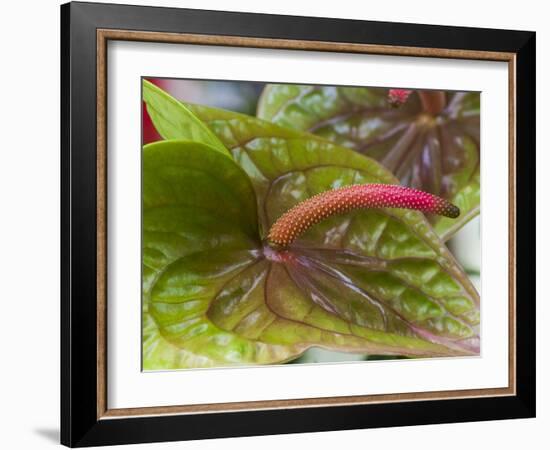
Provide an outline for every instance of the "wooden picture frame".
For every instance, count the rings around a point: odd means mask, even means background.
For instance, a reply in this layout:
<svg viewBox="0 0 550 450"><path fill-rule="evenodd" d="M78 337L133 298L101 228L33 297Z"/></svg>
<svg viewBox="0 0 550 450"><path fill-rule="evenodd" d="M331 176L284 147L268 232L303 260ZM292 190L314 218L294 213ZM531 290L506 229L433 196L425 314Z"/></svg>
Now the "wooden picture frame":
<svg viewBox="0 0 550 450"><path fill-rule="evenodd" d="M535 415L535 114L535 33L530 32L239 13L87 3L76 2L61 6L61 114L62 118L61 185L62 223L61 236L61 356L61 442L69 447L303 432L531 417ZM107 232L106 226L107 134L106 100L107 42L112 40L241 47L426 57L469 59L507 62L509 73L509 256L509 382L506 388L261 401L121 409L110 409L107 404L106 314Z"/></svg>

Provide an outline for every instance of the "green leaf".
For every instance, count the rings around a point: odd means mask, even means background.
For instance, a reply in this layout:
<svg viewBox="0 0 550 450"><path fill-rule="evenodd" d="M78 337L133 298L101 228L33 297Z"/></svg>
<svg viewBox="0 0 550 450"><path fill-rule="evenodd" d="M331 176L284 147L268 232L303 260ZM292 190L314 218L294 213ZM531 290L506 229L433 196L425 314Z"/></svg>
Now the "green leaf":
<svg viewBox="0 0 550 450"><path fill-rule="evenodd" d="M145 315L147 330L144 346L145 367L149 369L239 364L263 364L287 361L314 347L347 352L387 355L438 356L476 353L479 300L476 291L421 213L397 210L363 211L332 218L313 227L284 256L264 247L259 242L278 215L303 199L327 189L356 183L396 181L389 172L373 160L319 138L283 128L252 117L201 106L188 106L205 123L231 151L235 162L208 147L200 147L191 157L183 150L174 168L173 156L164 154L161 144L149 145L151 163L144 172L144 198L154 203L171 199L172 192L181 192L180 199L194 198L199 189L190 194L186 191L202 181L199 176L189 178L179 171L191 161L206 174L216 170L201 183L200 192L210 192L209 184L238 168L240 175L226 185L231 186L246 173L255 193L260 227L255 239L250 236L250 219L240 222L236 210L249 210L254 201L242 184L241 195L246 195L248 207L232 208L232 201L202 198L190 205L189 217L208 217L194 214L193 209L209 211L216 215L210 226L220 226L209 231L202 225L195 228L204 232L204 239L190 239L188 245L173 239L162 251L169 259L159 258L155 274L148 283L149 300ZM164 227L170 230L184 230L189 227L180 221L184 214L167 213ZM157 179L157 174L166 172L176 174L165 185ZM165 146L181 146L167 142ZM224 213L224 221L216 217Z"/></svg>
<svg viewBox="0 0 550 450"><path fill-rule="evenodd" d="M159 134L165 139L181 139L193 141L209 145L223 153L228 154L227 150L216 136L181 103L172 97L170 95L147 80L143 79L142 87L143 91L143 98L152 121Z"/></svg>
<svg viewBox="0 0 550 450"><path fill-rule="evenodd" d="M417 95L413 93L409 99L401 108L395 109L387 106L387 88L364 88L290 85L267 85L261 97L258 108L258 117L285 127L309 132L378 160L397 176L401 184L424 190L451 200L461 208L461 217L451 220L438 217L428 217L439 234L445 241L479 212L479 93L458 93L451 97L445 111L435 119L427 117L422 111Z"/></svg>

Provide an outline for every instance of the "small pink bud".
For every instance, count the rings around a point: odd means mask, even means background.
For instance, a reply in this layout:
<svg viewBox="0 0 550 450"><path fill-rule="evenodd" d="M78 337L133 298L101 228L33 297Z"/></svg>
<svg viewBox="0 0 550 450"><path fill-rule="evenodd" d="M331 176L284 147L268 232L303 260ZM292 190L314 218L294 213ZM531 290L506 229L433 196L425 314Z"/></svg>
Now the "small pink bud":
<svg viewBox="0 0 550 450"><path fill-rule="evenodd" d="M412 92L412 90L402 89L390 89L388 93L388 100L389 104L393 107L398 107L405 103Z"/></svg>
<svg viewBox="0 0 550 450"><path fill-rule="evenodd" d="M400 208L416 210L448 217L455 218L459 216L460 212L459 208L444 199L423 191L397 185L383 184L364 184L349 186L320 193L296 205L281 216L272 226L268 235L268 241L272 244L282 247L287 247L303 233L312 226L331 216L342 214L358 209L371 208Z"/></svg>

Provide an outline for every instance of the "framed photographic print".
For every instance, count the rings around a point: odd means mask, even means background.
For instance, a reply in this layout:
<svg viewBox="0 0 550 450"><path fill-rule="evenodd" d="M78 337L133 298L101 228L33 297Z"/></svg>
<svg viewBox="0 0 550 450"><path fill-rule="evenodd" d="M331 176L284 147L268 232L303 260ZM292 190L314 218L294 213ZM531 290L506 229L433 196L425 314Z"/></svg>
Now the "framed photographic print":
<svg viewBox="0 0 550 450"><path fill-rule="evenodd" d="M62 38L62 306L61 329L62 373L62 444L84 446L531 417L535 414L534 189L535 139L535 33L530 32L70 2L61 8Z"/></svg>

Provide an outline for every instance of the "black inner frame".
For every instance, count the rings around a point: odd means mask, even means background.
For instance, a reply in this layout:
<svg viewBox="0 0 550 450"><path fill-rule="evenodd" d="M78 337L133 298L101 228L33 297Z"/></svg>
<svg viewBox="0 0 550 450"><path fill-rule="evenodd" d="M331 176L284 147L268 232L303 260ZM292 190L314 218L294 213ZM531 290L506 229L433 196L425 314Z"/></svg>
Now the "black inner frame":
<svg viewBox="0 0 550 450"><path fill-rule="evenodd" d="M534 32L289 16L87 3L78 3L61 5L61 336L61 442L68 446L86 446L336 430L535 417L535 36ZM517 395L509 396L283 409L107 419L97 419L97 310L96 143L96 32L98 28L284 39L505 52L516 53L516 240L516 349L516 375Z"/></svg>

